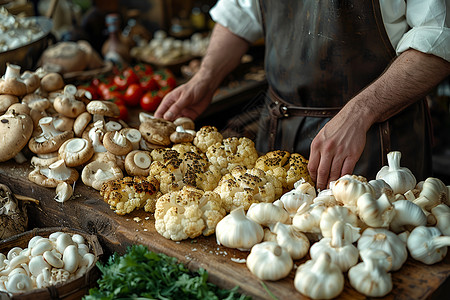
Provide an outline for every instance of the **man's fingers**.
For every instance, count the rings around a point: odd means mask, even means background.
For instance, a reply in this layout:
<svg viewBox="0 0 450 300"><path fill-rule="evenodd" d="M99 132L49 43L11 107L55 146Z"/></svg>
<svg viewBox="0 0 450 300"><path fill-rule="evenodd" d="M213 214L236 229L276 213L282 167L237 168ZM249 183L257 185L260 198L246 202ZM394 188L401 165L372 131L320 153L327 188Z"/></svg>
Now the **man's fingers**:
<svg viewBox="0 0 450 300"><path fill-rule="evenodd" d="M350 157L346 157L346 158L343 163L341 172L340 176L343 176L347 174L352 174L357 161L357 159Z"/></svg>
<svg viewBox="0 0 450 300"><path fill-rule="evenodd" d="M316 182L317 176L317 170L319 165L320 159L320 152L311 152L308 164L308 170L311 177L314 182Z"/></svg>
<svg viewBox="0 0 450 300"><path fill-rule="evenodd" d="M330 172L331 165L332 161L332 158L328 155L322 155L320 159L320 162L317 170L317 174L316 187L321 190L326 189Z"/></svg>

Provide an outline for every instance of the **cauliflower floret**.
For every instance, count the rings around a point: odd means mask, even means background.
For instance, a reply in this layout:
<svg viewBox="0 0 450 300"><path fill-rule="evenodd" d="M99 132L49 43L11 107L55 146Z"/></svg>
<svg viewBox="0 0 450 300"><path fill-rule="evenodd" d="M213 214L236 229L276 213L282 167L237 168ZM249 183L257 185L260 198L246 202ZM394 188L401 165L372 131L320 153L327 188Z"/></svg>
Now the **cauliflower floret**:
<svg viewBox="0 0 450 300"><path fill-rule="evenodd" d="M218 186L214 189L222 198L226 211L229 212L238 207L241 206L247 211L252 203L266 202L271 203L280 197L282 193L282 183L275 177L267 174L263 171L255 168L247 169L242 166L237 166L231 170L231 172L224 175L219 182Z"/></svg>
<svg viewBox="0 0 450 300"><path fill-rule="evenodd" d="M307 182L314 186L314 184L310 176L307 168L308 160L298 153L289 153L288 151L276 150L267 153L256 160L255 167L264 171L268 174L272 175L278 178L282 183L284 191L291 191L294 187L294 183L303 178Z"/></svg>
<svg viewBox="0 0 450 300"><path fill-rule="evenodd" d="M203 156L201 157L206 158L205 154L196 146L191 143L181 143L177 144L174 144L171 149L176 151L181 154L188 152L193 152L197 154Z"/></svg>
<svg viewBox="0 0 450 300"><path fill-rule="evenodd" d="M209 163L202 155L192 152L185 152L177 156L171 155L172 158L165 162L153 161L150 167L150 175L155 176L160 182L160 189L162 193L166 193L179 190L186 185L192 186L207 191L211 191L216 187L221 177L220 171Z"/></svg>
<svg viewBox="0 0 450 300"><path fill-rule="evenodd" d="M205 192L190 186L184 186L181 190L168 193L160 197L156 203L155 220L155 228L157 232L166 238L176 241L197 237L201 235L210 235L214 233L217 224L226 214L221 198L217 193L210 191Z"/></svg>
<svg viewBox="0 0 450 300"><path fill-rule="evenodd" d="M222 175L230 172L235 166L243 166L247 168L253 168L258 157L258 154L253 141L248 138L244 137L239 138L235 137L225 138L221 143L218 143L212 145L207 149L206 154L210 162L221 170Z"/></svg>
<svg viewBox="0 0 450 300"><path fill-rule="evenodd" d="M147 211L154 212L156 201L162 194L159 191L159 183L157 179L151 176L147 177L141 176L136 176L132 177L126 177L106 182L102 186L100 190L100 194L103 198L105 202L107 202L117 215L121 215L128 214L135 210L145 206Z"/></svg>
<svg viewBox="0 0 450 300"><path fill-rule="evenodd" d="M202 152L206 152L209 146L210 146L217 143L221 143L223 139L223 137L216 127L212 126L202 126L199 131L197 131L196 135L193 141L193 144L199 148Z"/></svg>

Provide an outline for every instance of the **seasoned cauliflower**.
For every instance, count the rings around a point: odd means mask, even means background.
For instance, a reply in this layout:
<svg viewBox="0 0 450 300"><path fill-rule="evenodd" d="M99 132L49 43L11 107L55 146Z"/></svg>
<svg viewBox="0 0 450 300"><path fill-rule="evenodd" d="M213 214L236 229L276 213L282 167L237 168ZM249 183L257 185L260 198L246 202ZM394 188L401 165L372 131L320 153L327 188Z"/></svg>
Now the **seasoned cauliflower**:
<svg viewBox="0 0 450 300"><path fill-rule="evenodd" d="M248 138L244 137L239 138L235 137L225 138L221 143L217 143L209 147L206 152L208 159L212 164L220 168L222 175L230 172L230 170L239 165L248 168L253 168L258 157L258 154L253 141Z"/></svg>
<svg viewBox="0 0 450 300"><path fill-rule="evenodd" d="M217 224L226 214L221 198L217 193L210 191L204 191L188 186L184 186L181 190L168 193L160 197L156 203L155 220L155 228L157 232L166 238L176 241L197 237L203 234L206 236L213 234Z"/></svg>
<svg viewBox="0 0 450 300"><path fill-rule="evenodd" d="M266 202L271 203L280 197L282 193L282 186L280 181L274 176L267 174L263 171L255 168L247 169L242 166L237 166L231 170L231 172L224 175L219 182L218 186L213 190L222 197L226 211L229 212L238 207L241 206L247 211L252 203Z"/></svg>
<svg viewBox="0 0 450 300"><path fill-rule="evenodd" d="M100 190L100 194L103 198L105 202L107 202L117 215L124 215L130 213L135 210L145 206L145 211L154 212L157 199L162 195L159 191L159 184L158 180L151 176L146 177L144 176L135 176L133 177L125 177L121 179L112 180L104 183Z"/></svg>
<svg viewBox="0 0 450 300"><path fill-rule="evenodd" d="M198 188L205 191L212 191L217 185L221 177L220 171L214 166L209 163L202 155L192 152L178 153L175 149L176 155L168 150L165 154L172 153L166 157L170 159L158 160L157 155L153 155L155 150L152 152L152 156L157 159L150 165L150 175L155 176L160 182L160 189L163 194L173 191L176 191L187 185Z"/></svg>
<svg viewBox="0 0 450 300"><path fill-rule="evenodd" d="M209 146L213 145L214 144L222 142L223 138L222 134L220 133L216 127L212 126L202 126L199 131L197 131L196 135L193 141L193 144L198 147L201 151L206 152Z"/></svg>
<svg viewBox="0 0 450 300"><path fill-rule="evenodd" d="M189 152L193 152L197 154L202 156L202 157L206 158L205 154L196 146L191 143L181 143L177 144L174 144L171 149L174 150L175 150L181 154L184 153Z"/></svg>
<svg viewBox="0 0 450 300"><path fill-rule="evenodd" d="M314 184L310 176L307 168L308 160L298 153L289 153L288 151L276 150L267 153L261 156L256 160L255 167L264 171L269 174L278 178L282 183L284 191L291 191L294 187L294 183L298 181L302 178L307 182L314 186Z"/></svg>

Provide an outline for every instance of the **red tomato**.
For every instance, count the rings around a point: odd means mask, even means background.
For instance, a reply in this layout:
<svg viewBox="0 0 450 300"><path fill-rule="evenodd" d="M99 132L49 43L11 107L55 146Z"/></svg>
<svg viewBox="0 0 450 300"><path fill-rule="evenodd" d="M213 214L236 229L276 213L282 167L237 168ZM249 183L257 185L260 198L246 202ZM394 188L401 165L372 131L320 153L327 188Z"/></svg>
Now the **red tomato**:
<svg viewBox="0 0 450 300"><path fill-rule="evenodd" d="M140 105L143 110L150 112L154 112L162 101L161 97L157 91L152 91L154 92L146 92L142 97L140 100Z"/></svg>
<svg viewBox="0 0 450 300"><path fill-rule="evenodd" d="M103 82L101 82L98 86L98 92L100 96L104 99L109 99L109 93L115 89L114 86L109 83Z"/></svg>
<svg viewBox="0 0 450 300"><path fill-rule="evenodd" d="M137 83L132 83L134 84L130 84L126 90L123 98L126 104L130 106L134 106L138 105L142 96L144 92L144 91L141 86Z"/></svg>
<svg viewBox="0 0 450 300"><path fill-rule="evenodd" d="M146 91L155 91L159 89L160 87L156 79L152 77L143 77L141 80L140 84L142 88Z"/></svg>
<svg viewBox="0 0 450 300"><path fill-rule="evenodd" d="M126 106L122 104L117 104L117 101L116 103L119 109L119 116L118 118L125 121L128 119L128 110Z"/></svg>
<svg viewBox="0 0 450 300"><path fill-rule="evenodd" d="M127 85L134 84L132 83L137 83L139 82L139 78L137 74L134 72L133 68L129 67L122 72L122 76L126 79Z"/></svg>
<svg viewBox="0 0 450 300"><path fill-rule="evenodd" d="M116 102L116 100L123 100L124 95L119 91L112 88L104 95L104 100L111 100L115 102Z"/></svg>
<svg viewBox="0 0 450 300"><path fill-rule="evenodd" d="M149 64L144 64L142 63L135 65L133 69L135 70L133 71L139 76L137 77L143 78L141 77L147 76L153 74L153 69Z"/></svg>
<svg viewBox="0 0 450 300"><path fill-rule="evenodd" d="M168 86L163 86L165 87L161 87L161 89L157 92L161 99L162 99L173 89Z"/></svg>
<svg viewBox="0 0 450 300"><path fill-rule="evenodd" d="M89 85L82 85L78 87L78 89L82 89L90 93L91 95L91 99L89 100L95 100L99 98L99 95L96 87Z"/></svg>
<svg viewBox="0 0 450 300"><path fill-rule="evenodd" d="M127 78L126 78L122 75L115 75L113 79L114 84L117 88L119 90L125 90L128 84Z"/></svg>

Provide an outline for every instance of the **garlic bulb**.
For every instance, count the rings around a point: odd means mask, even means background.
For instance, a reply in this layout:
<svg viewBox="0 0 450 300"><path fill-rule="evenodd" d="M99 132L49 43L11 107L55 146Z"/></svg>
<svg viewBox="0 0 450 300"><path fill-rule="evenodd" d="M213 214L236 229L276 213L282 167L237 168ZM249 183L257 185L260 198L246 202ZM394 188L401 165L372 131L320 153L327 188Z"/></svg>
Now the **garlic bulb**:
<svg viewBox="0 0 450 300"><path fill-rule="evenodd" d="M361 176L351 175L344 175L336 181L330 185L333 193L337 201L355 212L357 200L362 194L367 193L374 194L374 188L368 184L367 179Z"/></svg>
<svg viewBox="0 0 450 300"><path fill-rule="evenodd" d="M299 231L306 233L314 233L321 234L320 228L319 226L322 213L325 211L326 207L323 205L314 205L306 206L306 205L301 207L292 219L292 226Z"/></svg>
<svg viewBox="0 0 450 300"><path fill-rule="evenodd" d="M445 185L441 180L437 178L429 177L424 181L422 189L419 195L413 202L425 210L430 211L434 207L442 203L450 203L447 187Z"/></svg>
<svg viewBox="0 0 450 300"><path fill-rule="evenodd" d="M406 244L394 233L386 229L378 228L367 228L362 234L358 241L357 247L361 251L368 248L375 249L379 249L384 251L390 256L392 261L392 265L391 270L396 271L400 269L407 259L408 253L406 248Z"/></svg>
<svg viewBox="0 0 450 300"><path fill-rule="evenodd" d="M279 222L275 224L273 231L276 235L277 244L286 249L293 259L296 260L302 258L307 254L309 249L310 243L306 235L301 232L296 230L292 225L287 225Z"/></svg>
<svg viewBox="0 0 450 300"><path fill-rule="evenodd" d="M275 201L274 204L278 206L283 207L292 217L296 213L299 207L303 204L311 204L313 200L316 196L316 192L314 187L303 179L302 179L294 184L295 188L292 190L282 195L279 200Z"/></svg>
<svg viewBox="0 0 450 300"><path fill-rule="evenodd" d="M248 251L256 244L262 241L264 234L263 227L246 216L243 207L239 207L233 210L218 223L216 227L216 239L218 244L231 248L236 248L243 251Z"/></svg>
<svg viewBox="0 0 450 300"><path fill-rule="evenodd" d="M386 194L386 195L390 200L393 196L394 198L394 192L392 188L382 179L379 179L375 180L371 180L367 183L373 187L374 195L375 198L379 198L382 194Z"/></svg>
<svg viewBox="0 0 450 300"><path fill-rule="evenodd" d="M407 242L407 246L411 256L416 260L429 265L439 262L444 259L447 253L447 247L450 246L450 236L443 236L439 229L435 227L418 226L412 230L408 238Z"/></svg>
<svg viewBox="0 0 450 300"><path fill-rule="evenodd" d="M443 235L450 236L450 207L445 204L440 204L431 209L432 216L433 215L434 216L437 222L436 223L436 227L441 231Z"/></svg>
<svg viewBox="0 0 450 300"><path fill-rule="evenodd" d="M332 262L333 262L344 272L348 271L349 268L357 264L359 257L359 252L357 248L349 241L345 240L344 233L344 225L341 221L337 221L333 226L332 231L332 238L323 238L319 241L313 244L310 249L310 255L312 259L318 259L321 254L325 252L329 254Z"/></svg>
<svg viewBox="0 0 450 300"><path fill-rule="evenodd" d="M364 295L371 297L381 297L387 295L392 289L393 285L391 275L388 271L391 266L388 254L381 250L368 248L359 252L363 261L349 269L348 276L351 286Z"/></svg>
<svg viewBox="0 0 450 300"><path fill-rule="evenodd" d="M288 276L293 267L293 260L287 251L276 243L267 241L257 244L252 247L250 253L247 258L246 263L248 268L251 272L253 274L260 279L275 281Z"/></svg>
<svg viewBox="0 0 450 300"><path fill-rule="evenodd" d="M424 226L427 222L427 218L421 208L412 202L407 200L400 200L393 202L393 205L395 210L395 214L390 224L390 228L394 233L399 233L406 230L411 230L417 226Z"/></svg>
<svg viewBox="0 0 450 300"><path fill-rule="evenodd" d="M392 151L387 154L388 166L383 166L378 172L375 179L382 179L391 187L395 194L404 194L406 191L411 190L416 186L416 178L408 168L400 166L401 152L397 151Z"/></svg>
<svg viewBox="0 0 450 300"><path fill-rule="evenodd" d="M332 237L332 229L335 222L340 221L344 224L344 238L352 243L358 240L360 236L358 224L358 219L356 215L346 207L338 206L328 207L322 214L319 225L321 232L324 237Z"/></svg>
<svg viewBox="0 0 450 300"><path fill-rule="evenodd" d="M393 206L389 200L386 194L382 194L378 199L374 198L373 194L369 193L365 193L359 197L357 201L358 213L359 216L362 221L369 226L374 227L388 227L390 223L394 217L395 211Z"/></svg>
<svg viewBox="0 0 450 300"><path fill-rule="evenodd" d="M276 224L277 222L288 223L290 220L289 215L286 210L273 204L274 203L268 203L263 202L259 203L252 203L247 212L247 217L251 219L259 224L264 226L268 226L271 224Z"/></svg>
<svg viewBox="0 0 450 300"><path fill-rule="evenodd" d="M297 290L304 295L313 299L331 299L337 297L344 290L344 275L336 264L332 262L328 253L324 252L316 259L308 260L297 268L294 280L294 285Z"/></svg>

